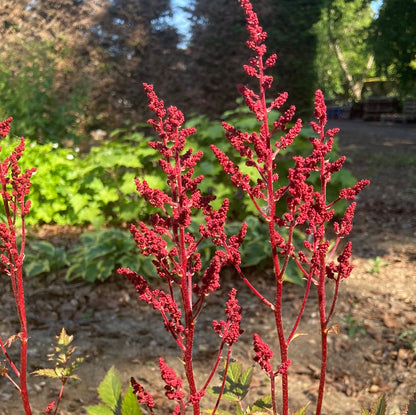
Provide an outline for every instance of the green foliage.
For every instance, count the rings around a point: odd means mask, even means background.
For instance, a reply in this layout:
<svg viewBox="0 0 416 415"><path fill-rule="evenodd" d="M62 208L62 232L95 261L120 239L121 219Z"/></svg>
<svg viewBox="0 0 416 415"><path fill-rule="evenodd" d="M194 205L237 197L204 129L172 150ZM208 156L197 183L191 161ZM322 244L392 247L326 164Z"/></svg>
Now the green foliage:
<svg viewBox="0 0 416 415"><path fill-rule="evenodd" d="M386 403L386 399L384 394L382 394L373 404L371 408L370 412L363 408L361 410L361 415L385 415L387 407Z"/></svg>
<svg viewBox="0 0 416 415"><path fill-rule="evenodd" d="M346 326L347 332L348 337L353 338L358 334L360 334L365 335L366 333L365 328L363 322L355 319L350 314L344 318L340 318L340 319L344 324Z"/></svg>
<svg viewBox="0 0 416 415"><path fill-rule="evenodd" d="M389 262L387 261L383 261L381 257L377 256L375 260L371 259L370 258L369 263L371 267L366 270L368 273L377 274L380 272L380 268L385 266L389 265Z"/></svg>
<svg viewBox="0 0 416 415"><path fill-rule="evenodd" d="M56 336L56 343L54 347L54 352L48 355L48 360L55 362L55 369L38 369L32 373L38 376L44 376L52 378L60 379L63 384L69 379L79 379L77 375L73 374L84 359L82 358L77 358L72 361L72 356L77 348L71 345L74 337L67 334L64 328L63 328L58 336Z"/></svg>
<svg viewBox="0 0 416 415"><path fill-rule="evenodd" d="M151 187L165 188L164 180L154 160L154 150L147 145L148 139L139 133L128 134L122 130L117 130L111 136L111 140L91 149L84 157L72 149L60 147L51 143L41 145L34 142L29 143L30 150L25 154L23 167L37 165L38 169L32 180L31 198L33 207L26 219L28 224L49 223L80 225L92 224L97 228L104 224L117 225L148 217L155 210L140 198L135 188L134 177L146 179ZM65 256L63 252L46 243L38 243L29 247L26 263L26 273L30 276L57 270L70 265L65 277L69 280L80 278L88 281L105 280L120 266L127 266L142 271L144 275L153 275L153 268L147 258L141 258L130 235L126 232L108 229L84 233L78 245ZM229 185L229 178L223 171L209 147L211 143L222 140L221 149L227 153L231 151L231 145L223 139L224 133L221 124L209 121L206 117L197 117L189 121L188 126L198 127L194 149L204 151L204 157L196 169L195 174L204 174L206 179L202 184L202 193L218 196L212 205L218 209L224 198L230 198L229 216L231 221L227 226L231 233L238 233L243 218L248 224L248 233L241 249L244 266L267 266L270 260L270 254L264 241L268 231L266 225L253 216L258 214L251 202L244 197L243 193ZM292 158L295 153L306 154L312 146L306 136L312 132L306 129L301 137L296 140L293 148L284 151L277 166L283 186L287 181L283 173L294 164ZM341 188L352 186L354 179L349 171L343 170L336 174L328 189L328 197L335 199ZM225 119L242 129L256 127L251 116L244 108L224 114ZM287 280L298 284L302 284L302 276L294 263L290 260L285 276ZM201 244L202 258L210 258L212 247L207 243ZM295 242L300 243L304 237L298 231L295 235ZM244 163L240 161L239 166L243 172L251 173ZM285 212L285 204L283 200L277 207L278 211ZM337 206L336 214L342 214L344 205ZM319 177L312 175L310 179L315 185ZM279 116L276 111L270 121L274 121ZM121 134L126 134L118 139L113 138Z"/></svg>
<svg viewBox="0 0 416 415"><path fill-rule="evenodd" d="M257 415L270 413L269 409L272 407L270 395L257 400L252 407L248 406L244 411L243 408L242 402L249 391L253 373L253 367L250 367L244 372L241 364L235 361L231 361L228 368L225 381L225 385L222 396L222 399L236 404L235 409L235 415L257 414ZM219 387L208 388L208 392L217 397L221 394L221 387ZM232 415L231 412L221 410L216 413L223 415ZM221 382L224 378L224 372L220 372ZM212 413L212 409L210 410L205 410L204 413Z"/></svg>
<svg viewBox="0 0 416 415"><path fill-rule="evenodd" d="M154 151L148 146L147 141L141 134L133 134L120 140L107 142L97 147L93 147L87 155L81 155L74 149L62 148L57 144L48 143L43 145L27 141L29 149L22 160L23 169L34 165L38 166L36 174L32 178L31 199L33 208L25 221L30 225L42 223L55 223L61 225L93 225L97 228L103 224L121 224L152 213L139 196L135 188L134 177L139 176L147 180L150 186L163 187L163 182L153 160Z"/></svg>
<svg viewBox="0 0 416 415"><path fill-rule="evenodd" d="M278 51L278 63L272 70L272 74L275 78L274 88L280 91L287 91L289 95L289 103L297 106L297 116L310 117L313 106L312 100L318 85L318 81L315 61L317 50L317 37L313 30L314 24L320 20L321 10L327 0L314 0L304 1L282 0L276 1L270 0L259 11L259 17L263 27L267 28L267 42L269 52Z"/></svg>
<svg viewBox="0 0 416 415"><path fill-rule="evenodd" d="M6 59L0 60L0 116L2 120L11 115L15 118L12 128L12 132L19 136L23 135L28 138L41 142L50 141L61 141L65 139L76 140L77 120L81 112L80 108L83 101L82 92L78 89L62 102L55 98L59 95L59 91L54 84L54 79L57 69L54 56L55 52L53 42L48 42L37 40L34 42L22 43L16 48L11 48Z"/></svg>
<svg viewBox="0 0 416 415"><path fill-rule="evenodd" d="M384 0L377 18L372 24L371 44L374 50L375 60L378 71L389 79L398 81L401 92L403 96L413 96L416 92L416 26L414 23L416 20L416 8L413 0Z"/></svg>
<svg viewBox="0 0 416 415"><path fill-rule="evenodd" d="M266 268L271 266L271 256L270 247L265 242L265 238L268 233L268 227L266 223L259 220L259 218L251 215L244 218L247 225L247 233L243 243L240 248L243 267L250 267L255 266L259 268ZM295 284L303 285L303 275L294 261L290 260L287 267L284 277L285 280ZM226 224L226 232L229 234L237 234L241 227L241 222L237 221ZM300 231L296 229L294 233L293 243L297 246L300 246L303 236ZM287 230L282 228L281 233L283 237L286 234Z"/></svg>
<svg viewBox="0 0 416 415"><path fill-rule="evenodd" d="M416 415L416 392L413 397L410 401L408 407L407 415Z"/></svg>
<svg viewBox="0 0 416 415"><path fill-rule="evenodd" d="M372 58L368 43L369 28L372 22L374 13L371 8L369 0L352 0L348 1L338 0L329 0L323 9L321 18L314 28L318 41L318 45L316 57L316 64L319 80L319 86L327 96L341 100L360 100L363 82L366 76L372 75L371 70Z"/></svg>
<svg viewBox="0 0 416 415"><path fill-rule="evenodd" d="M57 272L66 268L66 280L71 281L77 279L83 279L89 282L103 281L109 278L120 267L127 267L135 270L148 278L156 276L150 257L139 255L136 245L129 231L113 228L85 231L80 237L79 242L69 251L56 247L48 241L36 240L29 243L26 250L25 259L25 272L28 277L32 277L46 273ZM244 266L266 268L270 265L270 254L267 244L264 243L267 232L267 225L253 216L248 216L246 220L248 227L245 240L240 249ZM288 281L299 285L303 284L302 275L294 263L290 260L284 278ZM213 255L214 248L209 241L203 241L200 245L201 260L205 265ZM233 221L226 225L226 230L231 234L237 234L241 227L241 222ZM294 239L295 243L301 241L301 235L297 232ZM193 225L192 231L198 232L198 219Z"/></svg>
<svg viewBox="0 0 416 415"><path fill-rule="evenodd" d="M123 398L122 393L122 384L120 375L112 365L105 377L98 387L97 390L102 403L97 405L84 407L89 415L142 415L141 409L130 385Z"/></svg>
<svg viewBox="0 0 416 415"><path fill-rule="evenodd" d="M118 267L128 267L135 270L139 270L145 276L151 276L155 274L150 260L146 257L139 255L134 241L129 232L117 229L103 229L83 233L80 239L80 243L75 246L68 254L70 265L66 273L66 279L70 281L79 278L83 279L89 282L99 281L103 281L111 276Z"/></svg>
<svg viewBox="0 0 416 415"><path fill-rule="evenodd" d="M301 408L293 414L296 415L306 415L306 411L308 406L309 406L309 402L308 404Z"/></svg>
<svg viewBox="0 0 416 415"><path fill-rule="evenodd" d="M135 188L134 178L139 177L146 180L151 187L162 189L166 187L165 180L155 160L155 151L148 146L149 139L140 133L129 133L124 130L117 130L112 133L109 140L91 149L87 154L82 155L74 148L63 148L57 143L39 144L33 141L27 140L28 150L22 160L22 168L37 166L37 173L33 175L31 192L32 210L26 218L26 224L55 223L59 225L92 225L97 228L103 225L121 225L135 220L147 218L155 210L140 197ZM248 214L258 214L253 205L240 190L230 186L229 178L222 170L209 146L216 142L226 154L231 152L231 146L224 138L224 132L220 123L209 121L204 115L190 120L187 125L198 127L198 133L188 141L195 151L204 151L204 157L194 171L196 175L203 174L206 178L201 185L201 191L206 194L214 194L217 198L213 203L214 208L219 208L224 198L230 198L229 219L234 220L241 220ZM296 154L305 154L312 148L307 136L312 133L309 129L305 129L304 134L296 139L293 147L283 152L278 163L277 171L281 176L281 182L285 185L285 173L293 164L292 156ZM223 114L225 119L239 128L255 128L256 121L247 110L240 109ZM349 171L343 170L336 174L328 187L328 197L335 198L342 187L349 187L355 182ZM239 167L245 173L254 173L240 160ZM8 151L18 140L9 140L14 142L5 144L3 151ZM270 121L273 122L280 114L272 111ZM344 206L337 205L337 214L341 214ZM311 176L311 182L317 184L318 176ZM285 207L283 201L279 209L283 212Z"/></svg>
<svg viewBox="0 0 416 415"><path fill-rule="evenodd" d="M69 265L70 264L68 260L67 255L64 249L56 247L48 241L38 240L39 241L34 241L28 244L25 250L25 262L24 271L27 277L32 277L46 273L56 272Z"/></svg>
<svg viewBox="0 0 416 415"><path fill-rule="evenodd" d="M399 337L400 340L404 341L405 345L410 349L413 350L414 356L416 359L416 329L412 329L414 330L408 330L402 333Z"/></svg>

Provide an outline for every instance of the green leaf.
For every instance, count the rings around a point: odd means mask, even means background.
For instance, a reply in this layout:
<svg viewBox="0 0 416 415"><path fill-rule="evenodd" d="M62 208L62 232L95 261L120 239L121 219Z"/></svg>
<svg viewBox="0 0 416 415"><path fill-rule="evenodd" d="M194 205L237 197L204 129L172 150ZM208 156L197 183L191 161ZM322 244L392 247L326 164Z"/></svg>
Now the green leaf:
<svg viewBox="0 0 416 415"><path fill-rule="evenodd" d="M254 402L252 410L261 410L265 409L272 408L272 399L271 395L267 395L267 396L261 398ZM301 414L296 414L299 415Z"/></svg>
<svg viewBox="0 0 416 415"><path fill-rule="evenodd" d="M114 415L114 412L106 406L102 404L100 404L98 405L84 407L84 408L87 412L88 415Z"/></svg>
<svg viewBox="0 0 416 415"><path fill-rule="evenodd" d="M134 180L136 175L132 172L127 172L123 174L122 179L122 184L120 187L120 191L125 194L127 194L134 193L136 190L136 186Z"/></svg>
<svg viewBox="0 0 416 415"><path fill-rule="evenodd" d="M407 415L416 415L416 392L411 400L410 400L408 408Z"/></svg>
<svg viewBox="0 0 416 415"><path fill-rule="evenodd" d="M131 384L126 392L126 393L122 402L121 409L121 415L142 415L142 412L138 403L137 398L134 394L131 386Z"/></svg>
<svg viewBox="0 0 416 415"><path fill-rule="evenodd" d="M71 196L70 203L74 210L76 214L82 210L83 208L89 204L91 197L87 194L75 194Z"/></svg>
<svg viewBox="0 0 416 415"><path fill-rule="evenodd" d="M264 260L268 258L270 255L268 250L268 246L263 236L263 239L253 240L248 242L248 243L243 245L242 259L242 263L244 267L248 267L258 265Z"/></svg>
<svg viewBox="0 0 416 415"><path fill-rule="evenodd" d="M241 399L243 399L247 394L249 390L253 374L253 367L249 367L246 371L241 374L240 379L241 389L242 387Z"/></svg>
<svg viewBox="0 0 416 415"><path fill-rule="evenodd" d="M44 273L50 272L50 264L48 260L47 259L41 260L40 259L27 261L29 260L26 258L24 269L25 272L28 278L33 277L41 274Z"/></svg>
<svg viewBox="0 0 416 415"><path fill-rule="evenodd" d="M234 361L229 364L229 365L227 373L227 381L231 381L233 383L239 383L242 367L240 363Z"/></svg>
<svg viewBox="0 0 416 415"><path fill-rule="evenodd" d="M40 241L35 241L30 243L30 249L34 251L37 251L48 257L53 257L55 254L55 248L50 242L46 241L38 240Z"/></svg>
<svg viewBox="0 0 416 415"><path fill-rule="evenodd" d="M372 406L371 411L371 415L385 415L387 407L386 402L385 394L382 394L374 403Z"/></svg>
<svg viewBox="0 0 416 415"><path fill-rule="evenodd" d="M59 374L54 370L56 369L45 368L47 369L39 369L31 373L37 376L42 376L50 378L60 378Z"/></svg>
<svg viewBox="0 0 416 415"><path fill-rule="evenodd" d="M100 398L114 413L119 406L121 402L121 388L122 388L120 375L115 369L113 365L107 373L105 377L97 389Z"/></svg>
<svg viewBox="0 0 416 415"><path fill-rule="evenodd" d="M306 414L306 410L309 405L309 403L307 404L303 407L301 408L297 411L296 412L294 415L304 415Z"/></svg>

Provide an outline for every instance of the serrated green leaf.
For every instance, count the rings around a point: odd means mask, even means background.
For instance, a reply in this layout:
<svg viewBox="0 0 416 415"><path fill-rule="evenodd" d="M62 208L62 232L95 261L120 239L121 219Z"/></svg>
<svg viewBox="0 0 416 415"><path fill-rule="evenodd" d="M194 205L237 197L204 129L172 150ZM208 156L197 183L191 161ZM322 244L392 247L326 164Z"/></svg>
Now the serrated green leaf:
<svg viewBox="0 0 416 415"><path fill-rule="evenodd" d="M267 396L261 398L254 402L252 410L260 410L267 409L272 407L272 399L271 395L267 395Z"/></svg>
<svg viewBox="0 0 416 415"><path fill-rule="evenodd" d="M107 187L102 191L99 194L99 200L96 196L96 198L104 204L107 204L111 202L115 202L119 200L119 194L118 194L116 189Z"/></svg>
<svg viewBox="0 0 416 415"><path fill-rule="evenodd" d="M234 361L229 364L226 379L235 384L239 382L240 377L242 369L242 367L240 363Z"/></svg>
<svg viewBox="0 0 416 415"><path fill-rule="evenodd" d="M386 413L387 406L386 401L385 394L382 394L374 403L372 406L371 411L371 415L385 415Z"/></svg>
<svg viewBox="0 0 416 415"><path fill-rule="evenodd" d="M86 194L73 194L70 199L70 203L74 210L75 214L76 214L81 211L84 207L88 206L89 203L91 199L90 195Z"/></svg>
<svg viewBox="0 0 416 415"><path fill-rule="evenodd" d="M91 223L95 226L99 226L98 225L103 223L104 219L101 214L101 211L99 206L97 202L95 201L91 201L93 202L90 202L78 211L78 218L82 224L84 222Z"/></svg>
<svg viewBox="0 0 416 415"><path fill-rule="evenodd" d="M136 186L134 180L136 176L137 175L131 172L126 172L122 177L122 184L120 187L120 191L123 193L127 194L134 193L136 190Z"/></svg>
<svg viewBox="0 0 416 415"><path fill-rule="evenodd" d="M226 391L222 394L221 399L230 402L238 402L241 400L239 395L238 395L231 390L227 390L229 391Z"/></svg>
<svg viewBox="0 0 416 415"><path fill-rule="evenodd" d="M121 407L121 415L142 415L142 410L141 412L140 406L137 400L137 398L134 394L131 385L129 385L129 387L123 399Z"/></svg>
<svg viewBox="0 0 416 415"><path fill-rule="evenodd" d="M88 415L114 415L114 412L106 406L102 404L98 404L98 405L84 407L84 408L87 412Z"/></svg>
<svg viewBox="0 0 416 415"><path fill-rule="evenodd" d="M101 401L105 403L114 412L121 403L121 388L122 388L120 375L115 369L113 365L109 370L100 384L97 389Z"/></svg>
<svg viewBox="0 0 416 415"><path fill-rule="evenodd" d="M307 408L309 405L309 403L307 404L303 407L301 408L297 411L296 412L294 415L305 415L306 413Z"/></svg>
<svg viewBox="0 0 416 415"><path fill-rule="evenodd" d="M249 390L253 374L253 367L249 367L246 371L241 374L240 378L240 382L242 390L241 399L243 399L247 394Z"/></svg>
<svg viewBox="0 0 416 415"><path fill-rule="evenodd" d="M56 369L45 368L47 369L39 369L31 373L37 376L42 376L50 378L60 378L59 374L54 370Z"/></svg>
<svg viewBox="0 0 416 415"><path fill-rule="evenodd" d="M370 412L369 413L366 409L362 408L361 409L361 415L371 415Z"/></svg>
<svg viewBox="0 0 416 415"><path fill-rule="evenodd" d="M227 401L230 402L237 402L240 400L238 395L236 395L233 391L227 390L228 391L224 391L222 395L222 399ZM215 387L207 389L208 393L209 393L217 397L218 397L220 392L221 392L221 387L217 386L215 386Z"/></svg>

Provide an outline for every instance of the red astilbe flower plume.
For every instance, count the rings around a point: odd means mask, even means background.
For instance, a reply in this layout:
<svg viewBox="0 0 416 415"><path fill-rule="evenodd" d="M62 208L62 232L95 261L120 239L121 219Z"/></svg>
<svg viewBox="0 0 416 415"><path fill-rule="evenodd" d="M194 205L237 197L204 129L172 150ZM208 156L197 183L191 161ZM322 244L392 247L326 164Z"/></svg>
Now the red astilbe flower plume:
<svg viewBox="0 0 416 415"><path fill-rule="evenodd" d="M140 383L139 383L132 377L130 381L131 384L133 389L133 393L136 395L138 403L144 403L149 409L151 413L152 415L153 413L152 407L153 409L155 405L153 398L150 393L146 391Z"/></svg>
<svg viewBox="0 0 416 415"><path fill-rule="evenodd" d="M273 356L273 352L268 345L268 344L263 341L259 335L255 333L253 336L253 346L255 354L254 361L258 363L260 367L270 375L272 375L273 371L272 365L270 361Z"/></svg>
<svg viewBox="0 0 416 415"><path fill-rule="evenodd" d="M309 138L312 148L308 155L294 155L292 168L277 171L278 165L277 156L292 145L301 132L302 121L295 118L295 106L283 108L289 95L284 92L268 103L266 95L272 84L273 78L264 72L276 63L277 56L273 54L268 57L265 42L267 36L260 24L249 0L239 0L245 14L249 39L246 45L255 53L243 67L248 76L257 80L257 88L240 85L239 90L247 106L259 122L255 132L241 131L228 123L222 122L226 137L239 156L237 162L214 145L210 146L222 168L230 177L232 184L247 194L261 217L268 225L270 246L275 275L275 303L271 304L266 297L259 293L240 271L244 281L260 299L274 311L282 365L278 372L282 374L282 413L286 415L288 411L287 347L295 336L313 282L317 286L323 345L323 360L326 359L326 328L333 313L338 291L338 284L341 279L347 278L351 271L349 243L335 262L331 261L342 238L351 233L355 204L348 207L343 218L333 224L337 239L332 247L328 242L327 229L335 214L334 205L343 199L352 200L369 182L365 180L350 188L342 190L336 200L327 200L333 192L327 189L335 173L340 171L346 159L343 155L334 161L330 154L333 149L335 135L340 131L336 128L326 130L327 110L322 91L316 91L314 106L315 121L310 124L316 136ZM290 266L291 260L295 262L307 282L304 299L299 315L289 333L285 333L281 312L284 277ZM255 342L257 358L265 370L272 373L268 358L270 350L257 336ZM327 314L325 304L326 300L325 283L326 277L333 279L336 285L332 304ZM270 126L269 112L278 108L282 115ZM304 245L298 242L296 227L306 234ZM240 169L242 158L249 169ZM277 413L276 403L274 399L273 413ZM324 382L325 363L323 365L322 382ZM278 177L287 171L287 177ZM320 385L320 395L323 389Z"/></svg>
<svg viewBox="0 0 416 415"><path fill-rule="evenodd" d="M155 117L149 121L160 138L148 144L160 154L158 165L166 177L167 189L152 189L146 181L139 178L135 180L137 190L146 202L157 209L157 213L150 215L148 223L141 221L136 225L131 225L130 230L138 248L143 255L152 258L152 262L162 282L167 284L166 289L152 289L144 277L127 268L117 270L134 285L140 299L150 305L160 313L165 327L180 349L189 388L187 402L184 401L185 392L182 388L182 380L160 359L160 371L166 384L166 394L168 398L179 402L173 413L183 413L188 405L192 405L197 414L200 402L207 386L201 390L197 390L194 379L192 362L195 324L204 304L206 296L220 288L220 271L225 264L240 264L241 260L239 249L246 232L245 224L237 235L228 236L224 230L229 204L226 198L218 210L213 209L210 204L215 196L203 196L199 187L204 177L195 175L195 169L203 154L185 146L187 138L196 131L192 128L181 128L185 121L182 112L172 105L165 110L164 102L158 98L153 89L153 85L143 84L149 100L149 107L154 113ZM227 306L227 321L218 323L222 329L221 334L223 341L220 347L216 368L221 357L225 343L230 345L236 341L240 333L239 326L241 312L233 291ZM203 271L200 250L201 243L209 239L217 249L207 267ZM194 215L204 216L204 223L192 224ZM142 390L137 386L138 393L142 394Z"/></svg>
<svg viewBox="0 0 416 415"><path fill-rule="evenodd" d="M14 118L10 117L9 118L1 122L0 123L0 138L4 138L5 137L9 134L11 125L11 123L13 119Z"/></svg>
<svg viewBox="0 0 416 415"><path fill-rule="evenodd" d="M182 379L178 377L174 370L165 363L163 358L160 358L159 361L161 376L165 383L166 383L165 388L165 393L169 400L174 400L180 402L184 397L182 390Z"/></svg>
<svg viewBox="0 0 416 415"><path fill-rule="evenodd" d="M222 339L223 343L227 344L230 346L238 341L239 336L244 332L240 328L241 317L242 309L238 304L238 300L236 298L237 291L233 288L229 294L229 298L226 304L226 308L225 312L227 316L227 320L218 322L213 320L213 326L214 330Z"/></svg>

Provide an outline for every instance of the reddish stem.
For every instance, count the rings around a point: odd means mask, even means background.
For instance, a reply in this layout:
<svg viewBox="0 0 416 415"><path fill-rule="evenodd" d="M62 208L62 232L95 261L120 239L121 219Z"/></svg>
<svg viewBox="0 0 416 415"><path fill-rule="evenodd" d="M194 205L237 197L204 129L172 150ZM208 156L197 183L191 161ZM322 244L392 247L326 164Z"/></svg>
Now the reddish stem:
<svg viewBox="0 0 416 415"><path fill-rule="evenodd" d="M321 364L320 377L318 397L317 402L316 415L321 415L325 383L327 360L327 336L328 332L327 327L326 311L325 288L325 260L324 255L322 252L320 260L321 266L318 285L318 295L319 307L321 330Z"/></svg>
<svg viewBox="0 0 416 415"><path fill-rule="evenodd" d="M64 378L62 381L62 382L59 394L55 408L54 415L57 415L58 408L60 403L62 399L63 393L65 387L66 381L68 379Z"/></svg>
<svg viewBox="0 0 416 415"><path fill-rule="evenodd" d="M222 397L224 391L225 385L227 378L227 374L230 360L231 356L231 347L229 347L226 360L223 378L219 394L217 399L216 404L213 410L212 415L215 415Z"/></svg>

